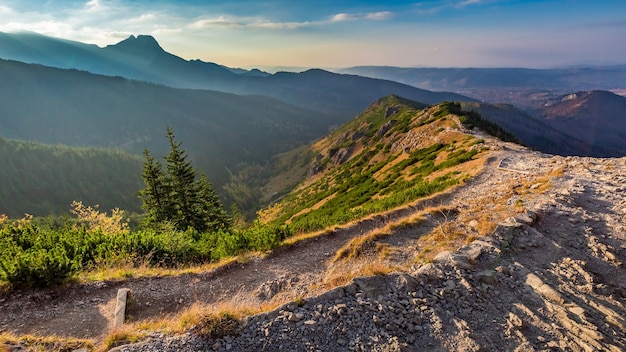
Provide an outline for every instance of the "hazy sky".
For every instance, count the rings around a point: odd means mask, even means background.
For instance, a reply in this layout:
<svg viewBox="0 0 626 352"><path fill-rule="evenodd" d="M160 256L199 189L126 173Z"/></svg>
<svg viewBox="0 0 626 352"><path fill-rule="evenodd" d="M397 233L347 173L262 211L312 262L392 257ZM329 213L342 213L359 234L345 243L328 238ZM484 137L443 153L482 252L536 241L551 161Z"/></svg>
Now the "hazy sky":
<svg viewBox="0 0 626 352"><path fill-rule="evenodd" d="M113 44L133 34L152 34L165 50L188 59L200 59L234 67L265 66L339 67L367 65L458 67L547 67L578 64L626 63L626 0L461 0L367 1L229 0L33 0L0 0L0 31L9 32L23 30L100 45Z"/></svg>

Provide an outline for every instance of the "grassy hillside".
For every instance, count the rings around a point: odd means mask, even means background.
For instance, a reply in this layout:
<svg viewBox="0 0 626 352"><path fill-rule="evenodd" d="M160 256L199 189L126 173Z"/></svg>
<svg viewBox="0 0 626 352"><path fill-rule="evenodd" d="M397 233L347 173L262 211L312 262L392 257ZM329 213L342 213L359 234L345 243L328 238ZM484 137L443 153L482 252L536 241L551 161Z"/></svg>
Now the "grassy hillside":
<svg viewBox="0 0 626 352"><path fill-rule="evenodd" d="M66 221L59 227L44 223L24 220L0 222L0 288L3 282L11 287L48 286L89 270L104 270L109 266L123 265L133 267L138 265L161 266L193 265L221 259L248 251L268 250L274 248L295 232L307 232L345 223L404 205L454 186L473 174L486 159L479 156L485 151L482 140L469 133L467 129L476 126L506 138L513 138L498 127L483 120L477 114L462 112L458 103L444 103L430 107L395 96L390 96L379 100L351 121L309 147L296 149L281 155L259 169L247 168L250 179L258 178L266 194L274 187L281 188L300 180L299 185L277 203L261 212L259 221L249 228L200 233L193 231L176 231L166 225L128 229L118 216L105 217L92 214L74 221ZM68 204L75 199L88 203L100 203L95 197L101 193L88 187L104 183L103 189L129 196L134 194L133 186L125 184L139 175L140 160L133 157L128 158L138 170L122 169L123 161L108 157L115 151L42 146L31 143L3 141L4 155L12 157L4 161L7 182L18 186L29 211L47 199L52 199L53 204ZM41 192L41 197L31 194L38 182L55 187ZM86 223L88 227L73 226L74 223ZM255 183L241 183L251 188ZM32 175L23 175L27 169Z"/></svg>
<svg viewBox="0 0 626 352"><path fill-rule="evenodd" d="M471 121L466 116L450 113L454 111L461 113L458 104L445 103L430 107L394 96L389 96L378 101L354 119L312 146L309 155L313 155L306 180L279 202L260 213L262 221L273 223L288 223L294 231L310 231L346 222L371 214L391 209L443 190L460 182L471 173L473 166L472 160L483 151L482 141L471 135L463 132L463 121L468 125Z"/></svg>
<svg viewBox="0 0 626 352"><path fill-rule="evenodd" d="M20 217L27 213L32 215L67 214L72 201L77 200L89 205L99 204L101 210L106 211L116 207L132 211L139 211L140 203L134 192L144 187L140 175L143 162L142 158L115 149L77 148L45 145L31 142L8 140L0 138L0 193L0 213L13 217Z"/></svg>

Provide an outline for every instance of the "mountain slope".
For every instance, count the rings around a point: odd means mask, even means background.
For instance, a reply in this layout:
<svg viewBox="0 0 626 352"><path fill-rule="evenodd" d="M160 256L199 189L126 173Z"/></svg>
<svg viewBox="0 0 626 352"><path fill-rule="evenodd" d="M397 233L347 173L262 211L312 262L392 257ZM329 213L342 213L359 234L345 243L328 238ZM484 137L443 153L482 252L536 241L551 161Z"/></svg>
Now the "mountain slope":
<svg viewBox="0 0 626 352"><path fill-rule="evenodd" d="M534 112L543 122L551 127L582 141L591 146L598 146L610 151L602 156L626 156L626 98L606 91L589 91L570 94L554 102L549 102L542 108Z"/></svg>
<svg viewBox="0 0 626 352"><path fill-rule="evenodd" d="M549 156L484 136L486 150L479 157L486 161L476 176L448 192L346 226L334 227L317 237L286 243L271 254L244 256L242 261L202 272L143 277L65 286L54 290L0 294L0 330L24 334L101 338L107 331L116 306L113 298L120 287L129 287L135 298L130 313L139 343L117 347L114 351L192 351L310 350L338 351L348 349L389 351L458 350L596 350L619 351L625 349L626 284L623 217L626 212L625 175L626 159L603 159ZM5 348L20 348L33 338L24 336L23 343L8 341ZM177 327L167 331L158 319L167 313L167 321ZM194 324L183 334L166 332L180 329L181 323ZM260 307L278 307L257 316ZM341 255L351 248L352 257ZM365 124L379 120L372 116ZM151 326L159 331L144 331Z"/></svg>
<svg viewBox="0 0 626 352"><path fill-rule="evenodd" d="M101 48L95 45L86 44L79 42L50 37L31 32L13 33L0 33L0 58L7 59L59 68L85 70L93 73L114 76L122 76L147 81L164 84L170 79L189 77L200 75L235 75L229 70L216 64L199 61L191 62L165 52L152 36L132 36L116 44Z"/></svg>
<svg viewBox="0 0 626 352"><path fill-rule="evenodd" d="M176 89L119 78L100 76L74 70L63 70L9 61L0 60L0 132L3 137L75 146L117 147L137 154L148 147L155 156L165 155L168 146L164 137L166 126L172 127L197 166L219 185L223 184L242 163L257 162L299 146L324 134L333 120L322 114L288 105L270 98L258 96L240 96L212 91Z"/></svg>
<svg viewBox="0 0 626 352"><path fill-rule="evenodd" d="M11 59L63 68L72 68L112 76L120 76L157 83L179 88L208 89L239 94L252 94L269 96L294 105L330 114L338 120L339 125L361 111L372 101L386 95L395 94L426 103L431 104L443 101L472 101L473 99L454 93L435 93L394 82L348 75L342 75L316 70L299 73L286 73L282 72L272 75L265 75L251 70L248 74L237 74L222 66L197 60L188 61L164 51L152 36L132 36L116 44L101 48L96 46L52 38L30 33L12 34L0 33L0 58Z"/></svg>
<svg viewBox="0 0 626 352"><path fill-rule="evenodd" d="M27 214L41 216L67 214L73 200L80 201L89 206L100 205L100 209L107 212L116 207L122 209L136 212L140 211L140 202L134 193L144 187L140 176L143 162L141 157L129 154L120 150L88 148L75 148L63 146L54 146L22 141L8 140L0 138L0 185L0 213L17 219Z"/></svg>
<svg viewBox="0 0 626 352"><path fill-rule="evenodd" d="M502 104L497 104L475 103L470 102L461 104L464 110L473 111L477 112L486 119L499 125L511 132L525 145L546 153L561 155L598 156L611 156L615 154L615 150L599 144L595 141L588 141L568 134L568 128L559 128L551 126L547 121L533 117L526 113L510 105Z"/></svg>
<svg viewBox="0 0 626 352"><path fill-rule="evenodd" d="M263 221L279 223L290 223L295 231L311 231L360 218L369 214L388 210L445 189L458 183L472 172L473 158L482 152L481 140L469 134L460 121L466 118L450 112L457 106L448 102L431 107L395 96L390 96L379 100L355 118L312 146L307 154L313 156L306 180L287 196L261 215Z"/></svg>

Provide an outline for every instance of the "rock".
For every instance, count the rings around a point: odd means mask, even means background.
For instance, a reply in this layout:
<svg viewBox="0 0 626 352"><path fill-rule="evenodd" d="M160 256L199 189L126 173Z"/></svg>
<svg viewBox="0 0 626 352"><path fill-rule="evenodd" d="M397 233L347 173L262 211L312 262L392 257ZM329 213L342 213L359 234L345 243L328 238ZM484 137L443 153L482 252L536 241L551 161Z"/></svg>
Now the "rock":
<svg viewBox="0 0 626 352"><path fill-rule="evenodd" d="M564 301L560 294L549 286L543 283L543 282L539 277L532 273L528 273L526 281L526 284L533 288L537 293L541 295L558 304L562 304Z"/></svg>
<svg viewBox="0 0 626 352"><path fill-rule="evenodd" d="M457 253L453 253L449 251L445 251L440 253L433 259L433 263L438 263L444 265L466 269L471 269L474 267L469 262L467 257Z"/></svg>
<svg viewBox="0 0 626 352"><path fill-rule="evenodd" d="M511 312L510 312L508 316L507 321L509 328L514 329L522 329L524 325L523 321L520 317L515 314Z"/></svg>
<svg viewBox="0 0 626 352"><path fill-rule="evenodd" d="M375 298L386 295L389 291L387 284L386 278L383 276L375 276L373 277L365 277L355 278L353 281L356 285L360 291L364 293L366 297L371 298Z"/></svg>
<svg viewBox="0 0 626 352"><path fill-rule="evenodd" d="M407 274L403 273L400 273L391 275L391 286L395 292L404 294L415 291L418 287L418 282L411 276Z"/></svg>
<svg viewBox="0 0 626 352"><path fill-rule="evenodd" d="M534 223L537 218L536 214L534 212L530 211L523 212L525 213L520 214L515 217L516 222L522 223L523 224L530 225L534 224Z"/></svg>
<svg viewBox="0 0 626 352"><path fill-rule="evenodd" d="M523 226L523 223L519 222L515 217L510 217L506 219L501 223L498 225L505 227L510 227L519 228Z"/></svg>
<svg viewBox="0 0 626 352"><path fill-rule="evenodd" d="M483 247L481 245L477 244L472 244L465 250L465 254L467 257L469 263L473 265L475 265L478 258L482 255L483 251Z"/></svg>
<svg viewBox="0 0 626 352"><path fill-rule="evenodd" d="M302 313L291 313L289 317L289 321L297 322L302 320L304 318L304 314Z"/></svg>
<svg viewBox="0 0 626 352"><path fill-rule="evenodd" d="M479 272L475 275L476 279L483 283L491 285L495 284L497 282L496 273L495 271L491 270L487 270Z"/></svg>

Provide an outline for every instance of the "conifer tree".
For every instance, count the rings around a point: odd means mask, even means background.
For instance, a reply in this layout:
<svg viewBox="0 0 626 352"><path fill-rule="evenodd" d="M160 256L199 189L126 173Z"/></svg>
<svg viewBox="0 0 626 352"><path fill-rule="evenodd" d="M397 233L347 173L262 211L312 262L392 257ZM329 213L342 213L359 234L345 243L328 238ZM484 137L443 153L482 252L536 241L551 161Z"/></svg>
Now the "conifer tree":
<svg viewBox="0 0 626 352"><path fill-rule="evenodd" d="M187 154L180 147L183 142L176 142L173 130L170 128L167 129L167 136L170 146L170 152L165 158L166 162L168 181L168 197L172 205L171 214L169 214L169 220L173 222L179 229L185 230L190 226L200 231L204 231L199 215L196 210L200 201L197 196L196 184L195 180L196 176L196 172L189 161L187 161Z"/></svg>
<svg viewBox="0 0 626 352"><path fill-rule="evenodd" d="M152 157L146 148L143 153L146 159L143 168L142 177L147 187L137 193L142 201L142 206L148 213L148 220L151 222L160 222L167 219L170 206L167 195L168 193L165 174L162 165Z"/></svg>
<svg viewBox="0 0 626 352"><path fill-rule="evenodd" d="M228 229L231 225L231 219L226 212L213 186L209 181L205 174L202 174L197 184L198 196L200 199L200 209L197 211L202 215L203 221L210 229Z"/></svg>
<svg viewBox="0 0 626 352"><path fill-rule="evenodd" d="M142 199L144 208L148 213L148 221L155 223L169 220L179 230L186 230L190 227L199 232L204 232L209 230L228 229L231 221L224 209L214 188L204 174L196 181L196 171L187 159L187 154L181 147L182 142L177 142L172 128L167 128L167 136L170 146L170 152L165 158L167 171L163 171L162 165L151 157L148 151L144 152L146 159L142 176L147 187L138 193Z"/></svg>

